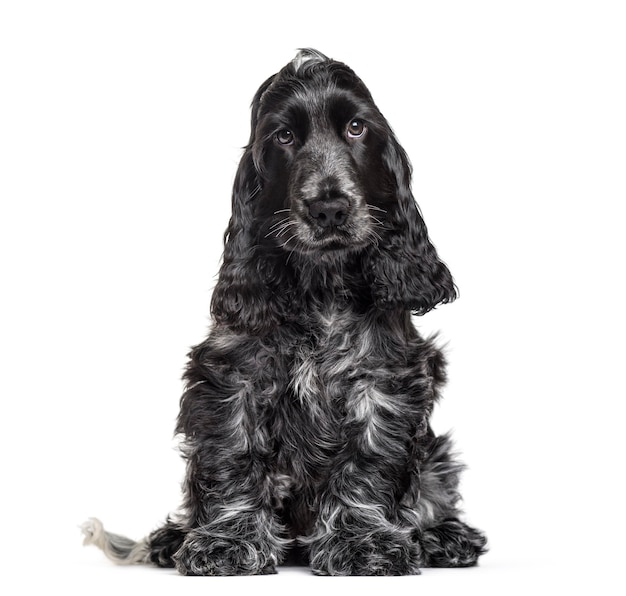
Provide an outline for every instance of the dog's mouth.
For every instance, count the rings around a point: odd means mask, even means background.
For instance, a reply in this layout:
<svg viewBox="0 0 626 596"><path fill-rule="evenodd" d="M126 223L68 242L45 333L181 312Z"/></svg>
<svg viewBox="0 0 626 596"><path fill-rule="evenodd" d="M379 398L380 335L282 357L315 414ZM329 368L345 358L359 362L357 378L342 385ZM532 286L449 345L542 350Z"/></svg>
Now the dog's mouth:
<svg viewBox="0 0 626 596"><path fill-rule="evenodd" d="M293 228L293 232L289 239L290 241L283 244L283 248L307 254L350 251L362 248L368 244L370 236L364 226L355 224L351 219L338 226L321 227L316 223L297 217Z"/></svg>
<svg viewBox="0 0 626 596"><path fill-rule="evenodd" d="M344 249L354 244L354 235L348 230L342 227L338 227L333 229L318 230L314 230L311 238L309 242L312 247L316 249L331 250L339 250Z"/></svg>

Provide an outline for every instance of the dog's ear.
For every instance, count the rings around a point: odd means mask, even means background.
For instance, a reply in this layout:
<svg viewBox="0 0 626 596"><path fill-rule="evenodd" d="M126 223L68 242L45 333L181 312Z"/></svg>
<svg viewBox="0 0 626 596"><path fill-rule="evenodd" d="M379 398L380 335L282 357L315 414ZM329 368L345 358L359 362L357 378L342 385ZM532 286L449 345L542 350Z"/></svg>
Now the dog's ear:
<svg viewBox="0 0 626 596"><path fill-rule="evenodd" d="M245 149L236 174L232 197L232 213L224 238L224 253L217 283L212 294L211 311L215 321L242 331L256 334L283 322L292 308L287 271L281 266L279 256L273 255L261 246L259 240L262 229L261 224L256 216L259 196L262 192L263 182L257 157L256 130L263 94L272 82L273 77L265 82L256 93L252 106L251 133L249 144ZM279 286L282 290L276 291Z"/></svg>
<svg viewBox="0 0 626 596"><path fill-rule="evenodd" d="M453 301L457 296L457 290L448 267L439 257L435 248L429 238L426 226L410 189L411 167L407 156L391 131L382 155L384 167L390 177L390 182L395 188L395 207L389 209L385 219L385 240L369 252L364 262L364 273L370 283L375 303L380 309L409 309L420 316L441 304Z"/></svg>

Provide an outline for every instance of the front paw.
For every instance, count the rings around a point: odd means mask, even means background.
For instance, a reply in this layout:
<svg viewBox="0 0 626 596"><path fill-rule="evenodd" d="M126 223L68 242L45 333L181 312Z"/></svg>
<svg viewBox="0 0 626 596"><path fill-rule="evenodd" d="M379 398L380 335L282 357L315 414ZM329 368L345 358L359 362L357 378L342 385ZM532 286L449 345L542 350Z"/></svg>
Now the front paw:
<svg viewBox="0 0 626 596"><path fill-rule="evenodd" d="M418 544L410 539L401 532L390 530L377 530L359 533L351 530L346 532L338 531L317 539L310 544L310 565L313 572L318 575L334 575L368 576L379 575L412 575L419 574L420 549Z"/></svg>
<svg viewBox="0 0 626 596"><path fill-rule="evenodd" d="M211 576L252 575L277 573L275 567L277 560L276 554L272 552L268 545L245 540L212 535L196 529L188 534L183 544L174 557L176 568L182 575Z"/></svg>

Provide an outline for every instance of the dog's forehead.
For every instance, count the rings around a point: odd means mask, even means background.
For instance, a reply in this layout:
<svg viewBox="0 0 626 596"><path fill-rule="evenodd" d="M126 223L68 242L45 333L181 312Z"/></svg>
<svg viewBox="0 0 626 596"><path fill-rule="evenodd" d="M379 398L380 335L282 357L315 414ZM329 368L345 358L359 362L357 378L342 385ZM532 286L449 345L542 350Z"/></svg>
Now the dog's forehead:
<svg viewBox="0 0 626 596"><path fill-rule="evenodd" d="M313 117L320 117L328 115L334 109L341 108L354 109L359 102L357 96L349 89L345 89L338 86L333 82L318 82L315 84L305 85L295 91L293 98L295 102L305 108L307 113Z"/></svg>
<svg viewBox="0 0 626 596"><path fill-rule="evenodd" d="M276 81L275 84L263 98L262 107L266 113L279 113L283 112L287 115L297 112L309 120L316 120L325 119L334 112L344 115L354 116L358 109L369 103L368 98L360 93L358 87L328 76L319 76L304 78L294 78Z"/></svg>

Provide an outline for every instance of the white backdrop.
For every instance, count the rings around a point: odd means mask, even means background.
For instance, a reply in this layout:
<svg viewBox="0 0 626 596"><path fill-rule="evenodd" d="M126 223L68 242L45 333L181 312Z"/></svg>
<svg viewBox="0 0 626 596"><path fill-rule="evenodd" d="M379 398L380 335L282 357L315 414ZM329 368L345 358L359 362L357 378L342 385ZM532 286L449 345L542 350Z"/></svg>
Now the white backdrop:
<svg viewBox="0 0 626 596"><path fill-rule="evenodd" d="M623 563L624 349L624 221L626 145L625 10L620 2L589 1L311 2L30 2L26 0L0 4L0 168L2 511L2 582L20 581L16 594L55 587L101 593L217 593L226 589L258 592L338 590L513 594L589 586L603 594L618 593L625 582L615 574ZM457 445L469 467L463 482L467 520L488 532L491 550L477 569L425 571L421 577L321 580L300 569L282 569L278 576L259 578L181 578L170 571L114 568L95 548L82 549L78 523L95 514L112 530L141 538L177 507L183 470L172 436L187 349L203 339L230 206L230 188L242 147L248 140L249 104L259 84L293 57L297 48L310 46L349 64L364 79L416 167L413 185L432 237L460 287L461 299L415 321L427 334L438 329L448 346L450 384L433 421L438 432L454 428Z"/></svg>

